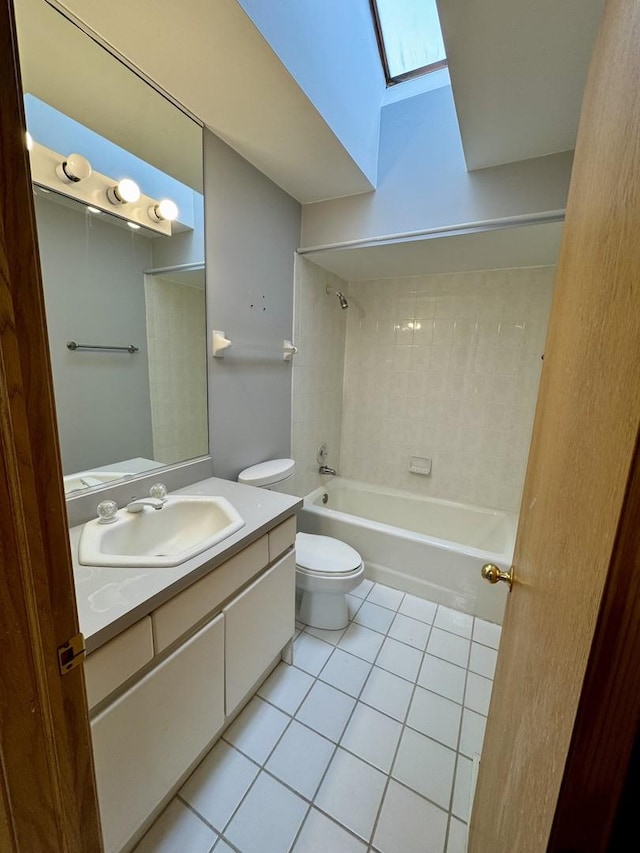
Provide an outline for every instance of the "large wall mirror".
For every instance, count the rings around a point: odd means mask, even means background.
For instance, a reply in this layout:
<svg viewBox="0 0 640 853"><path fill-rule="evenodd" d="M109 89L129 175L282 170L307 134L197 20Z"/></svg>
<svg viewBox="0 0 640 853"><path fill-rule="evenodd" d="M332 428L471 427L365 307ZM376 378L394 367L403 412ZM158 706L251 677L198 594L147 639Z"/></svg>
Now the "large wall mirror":
<svg viewBox="0 0 640 853"><path fill-rule="evenodd" d="M36 213L66 497L118 480L208 454L202 145L201 127L45 0L16 0L15 4Z"/></svg>

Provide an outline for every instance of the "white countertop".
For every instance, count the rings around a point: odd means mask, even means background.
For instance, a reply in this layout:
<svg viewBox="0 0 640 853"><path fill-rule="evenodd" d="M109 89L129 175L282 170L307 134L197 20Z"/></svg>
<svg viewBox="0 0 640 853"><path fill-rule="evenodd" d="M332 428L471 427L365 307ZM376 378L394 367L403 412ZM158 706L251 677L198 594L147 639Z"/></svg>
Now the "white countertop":
<svg viewBox="0 0 640 853"><path fill-rule="evenodd" d="M140 569L85 566L78 563L78 543L83 524L70 528L70 536L80 629L85 638L87 653L91 652L249 545L302 507L302 500L296 497L217 478L210 478L174 491L170 494L201 495L219 495L228 499L245 521L244 527L218 544L176 567Z"/></svg>

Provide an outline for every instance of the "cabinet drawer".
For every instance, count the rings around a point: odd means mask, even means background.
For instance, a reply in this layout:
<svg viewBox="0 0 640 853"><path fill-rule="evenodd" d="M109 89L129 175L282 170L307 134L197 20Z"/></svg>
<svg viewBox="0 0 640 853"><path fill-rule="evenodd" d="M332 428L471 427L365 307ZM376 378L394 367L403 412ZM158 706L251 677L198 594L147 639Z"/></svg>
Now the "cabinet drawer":
<svg viewBox="0 0 640 853"><path fill-rule="evenodd" d="M176 784L211 741L224 722L224 617L220 615L206 626L97 716L91 723L98 795L106 853L120 851Z"/></svg>
<svg viewBox="0 0 640 853"><path fill-rule="evenodd" d="M105 698L154 657L151 617L144 618L88 656L85 663L85 680L89 708L93 707Z"/></svg>
<svg viewBox="0 0 640 853"><path fill-rule="evenodd" d="M294 545L296 533L296 517L293 516L282 523L268 533L269 549L269 562L273 562L288 549Z"/></svg>
<svg viewBox="0 0 640 853"><path fill-rule="evenodd" d="M219 606L239 588L269 563L267 535L260 539L163 605L152 613L153 631L156 652L161 652L187 631Z"/></svg>
<svg viewBox="0 0 640 853"><path fill-rule="evenodd" d="M249 587L224 609L226 669L225 674L225 705L227 717L234 710L284 646L294 634L295 604L295 552L290 552Z"/></svg>

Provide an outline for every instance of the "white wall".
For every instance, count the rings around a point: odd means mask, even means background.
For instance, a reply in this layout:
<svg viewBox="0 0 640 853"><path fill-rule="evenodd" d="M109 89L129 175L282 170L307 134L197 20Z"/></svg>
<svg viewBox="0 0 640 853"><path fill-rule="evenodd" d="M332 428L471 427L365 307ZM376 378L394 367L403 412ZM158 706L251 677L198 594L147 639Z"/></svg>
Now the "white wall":
<svg viewBox="0 0 640 853"><path fill-rule="evenodd" d="M320 3L309 0L281 0L277 3L265 3L258 0L239 0L240 4L300 87L374 186L377 170L380 110L386 87L368 0L324 0Z"/></svg>
<svg viewBox="0 0 640 853"><path fill-rule="evenodd" d="M382 111L377 191L371 193L305 205L303 209L302 247L307 247L423 229L560 209L565 207L573 155L568 152L467 173L451 90L446 86L384 107Z"/></svg>
<svg viewBox="0 0 640 853"><path fill-rule="evenodd" d="M234 480L243 468L265 460L290 456L291 414L291 362L285 362L275 349L292 336L294 255L300 232L300 205L212 133L204 130L204 142L209 408L210 451L216 476ZM223 330L234 343L223 359L211 358L211 329ZM263 353L248 349L244 344L265 346Z"/></svg>
<svg viewBox="0 0 640 853"><path fill-rule="evenodd" d="M527 460L554 276L554 267L458 273L350 283L345 370L340 472L343 476L448 499L518 512ZM407 472L411 455L432 457L434 473L428 477Z"/></svg>
<svg viewBox="0 0 640 853"><path fill-rule="evenodd" d="M326 292L326 284L345 293L349 289L346 281L297 255L295 269L294 312L294 340L298 348L293 363L292 418L292 455L296 463L296 473L291 489L292 493L303 497L328 479L320 474L316 456L319 445L325 441L329 450L327 465L337 468L340 460L340 436L341 430L345 335L349 310L341 309L336 296Z"/></svg>

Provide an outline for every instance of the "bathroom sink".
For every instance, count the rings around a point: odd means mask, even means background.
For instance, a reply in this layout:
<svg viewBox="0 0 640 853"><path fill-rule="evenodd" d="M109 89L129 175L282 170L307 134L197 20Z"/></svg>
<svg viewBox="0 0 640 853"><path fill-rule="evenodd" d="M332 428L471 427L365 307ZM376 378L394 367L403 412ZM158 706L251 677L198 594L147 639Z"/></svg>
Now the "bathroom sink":
<svg viewBox="0 0 640 853"><path fill-rule="evenodd" d="M112 523L102 523L97 519L84 524L79 541L79 562L83 565L115 567L169 567L176 566L218 543L243 527L245 522L232 505L225 498L216 496L168 496L161 510L148 506L134 514L125 508L119 509Z"/></svg>

